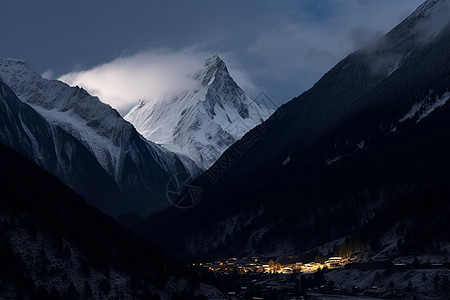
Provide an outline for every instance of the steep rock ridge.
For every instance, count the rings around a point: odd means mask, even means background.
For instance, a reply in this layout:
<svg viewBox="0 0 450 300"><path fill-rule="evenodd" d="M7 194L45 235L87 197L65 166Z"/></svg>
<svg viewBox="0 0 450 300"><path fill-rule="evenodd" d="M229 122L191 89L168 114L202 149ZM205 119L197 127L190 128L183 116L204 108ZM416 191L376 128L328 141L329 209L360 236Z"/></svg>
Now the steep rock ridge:
<svg viewBox="0 0 450 300"><path fill-rule="evenodd" d="M127 211L131 209L123 200L120 189L114 181L91 154L89 150L78 140L59 127L47 121L26 103L21 102L9 87L0 80L0 142L11 147L20 153L30 158L40 166L56 176L66 184L70 186L81 195L87 197L91 203L108 214L115 215L119 211Z"/></svg>
<svg viewBox="0 0 450 300"><path fill-rule="evenodd" d="M130 207L121 211L115 211L114 215L135 211L142 215L146 215L169 206L165 193L165 188L170 177L174 174L181 172L195 176L199 171L195 164L189 158L175 154L153 143L146 140L110 106L103 103L79 87L71 87L59 81L45 79L28 68L25 62L18 60L0 59L0 79L6 83L23 102L29 105L49 123L65 131L83 144L119 187L124 198L124 207ZM68 185L74 187L67 181L71 176L58 174L65 177ZM93 201L92 197L84 194L88 200ZM36 136L37 141L42 137ZM41 163L41 167L48 168ZM55 145L60 142L55 140Z"/></svg>

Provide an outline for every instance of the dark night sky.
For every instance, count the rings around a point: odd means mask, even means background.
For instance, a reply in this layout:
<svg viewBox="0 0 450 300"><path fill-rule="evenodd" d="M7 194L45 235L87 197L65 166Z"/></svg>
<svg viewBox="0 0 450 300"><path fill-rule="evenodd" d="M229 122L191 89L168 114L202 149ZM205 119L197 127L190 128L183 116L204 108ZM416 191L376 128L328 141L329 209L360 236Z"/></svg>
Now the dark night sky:
<svg viewBox="0 0 450 300"><path fill-rule="evenodd" d="M171 88L186 75L200 68L207 57L218 53L228 65L232 76L252 97L264 90L278 104L282 104L307 89L331 67L346 55L373 38L386 32L414 10L423 0L341 0L221 1L207 0L185 1L178 0L164 1L140 1L118 0L101 1L83 0L79 1L16 0L1 2L2 16L0 20L0 56L24 59L36 71L50 78L57 78L68 73L64 78L66 82L83 86L123 112L141 97L155 97L155 84L163 90ZM137 65L141 67L137 73L132 67Z"/></svg>

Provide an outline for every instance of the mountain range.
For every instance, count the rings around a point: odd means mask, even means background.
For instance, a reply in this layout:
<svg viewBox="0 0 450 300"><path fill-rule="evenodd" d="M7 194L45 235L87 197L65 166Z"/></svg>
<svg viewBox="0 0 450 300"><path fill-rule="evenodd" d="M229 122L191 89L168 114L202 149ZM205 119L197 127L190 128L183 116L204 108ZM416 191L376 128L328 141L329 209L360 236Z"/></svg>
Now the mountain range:
<svg viewBox="0 0 450 300"><path fill-rule="evenodd" d="M0 135L2 142L29 157L56 176L102 210L116 217L123 214L134 213L145 216L169 207L167 186L173 176L180 174L194 178L210 165L236 140L249 130L264 121L273 111L249 98L230 76L224 62L217 55L207 60L205 67L194 76L197 86L193 89L171 98L140 102L124 119L112 108L79 87L71 87L57 80L48 80L29 69L24 61L12 59L0 59L0 81L13 91L5 94L2 117L7 130ZM145 136L140 135L133 125Z"/></svg>
<svg viewBox="0 0 450 300"><path fill-rule="evenodd" d="M448 295L448 262L450 258L450 109L450 0L427 0L387 34L349 55L330 70L310 89L274 111L250 98L233 80L224 62L217 55L209 58L202 69L193 76L194 88L163 97L142 100L123 118L111 107L81 88L69 86L59 81L44 79L20 60L0 58L0 178L2 193L0 207L0 297L34 299L95 299L99 298L182 299L224 298L221 292L206 283L218 277L205 278L206 271L192 266L192 262L209 261L232 257L298 258L331 257L347 246L347 250L364 257L366 263L384 263L392 267L392 257L414 257L432 255L447 263L442 277L421 278L424 291L435 289L428 297ZM373 277L391 278L387 266L385 271L376 270ZM168 197L171 182L176 184L178 198ZM350 249L351 241L357 241L358 249ZM180 174L189 180L180 185ZM170 257L189 263L189 268ZM239 278L236 269L229 278Z"/></svg>
<svg viewBox="0 0 450 300"><path fill-rule="evenodd" d="M175 255L180 255L174 249L187 249L180 257L186 258L245 257L251 255L276 256L292 256L314 249L317 255L331 255L334 249L319 251L320 247L334 241L343 241L350 238L360 238L371 250L373 255L398 251L410 252L427 251L445 252L449 239L447 229L449 224L448 179L449 124L450 50L449 0L427 0L411 15L383 37L346 57L327 73L309 90L281 107L265 122L252 130L231 146L209 170L189 185L203 188L203 196L196 207L184 211L170 209L138 222L128 223L139 235ZM154 232L146 230L162 223L163 231ZM191 190L187 189L179 199L189 198Z"/></svg>
<svg viewBox="0 0 450 300"><path fill-rule="evenodd" d="M2 267L0 274L0 298L58 299L139 298L146 299L199 299L223 297L220 291L204 282L195 270L191 270L142 241L96 208L113 217L132 215L144 217L168 207L167 191L170 180L179 173L192 177L199 175L204 161L198 165L185 154L173 152L144 138L112 108L79 87L71 87L59 81L45 79L30 69L23 60L0 59L0 145L2 192L0 223L0 248ZM272 112L248 98L230 76L223 61L216 56L208 60L204 72L196 77L200 85L209 80L201 92L203 96L183 99L184 105L173 104L170 109L176 115L189 115L188 121L208 123L205 131L200 132L191 126L182 133L191 138L189 132L206 135L224 134L227 143L212 143L213 154L208 157L210 163L236 139L247 130L263 121ZM181 107L190 107L190 113L182 113ZM208 142L203 142L199 147L208 147ZM216 118L221 113L227 120ZM202 115L209 106L208 116ZM228 128L229 132L221 129L220 125ZM219 132L205 132L213 128ZM83 196L91 205L84 203Z"/></svg>
<svg viewBox="0 0 450 300"><path fill-rule="evenodd" d="M4 129L0 133L0 141L28 157L72 188L100 209L113 216L134 212L144 216L168 207L166 193L166 185L174 174L181 172L195 176L199 171L195 163L186 156L175 154L145 139L113 109L79 87L71 87L59 81L45 79L28 68L24 61L0 58L1 110L0 118Z"/></svg>

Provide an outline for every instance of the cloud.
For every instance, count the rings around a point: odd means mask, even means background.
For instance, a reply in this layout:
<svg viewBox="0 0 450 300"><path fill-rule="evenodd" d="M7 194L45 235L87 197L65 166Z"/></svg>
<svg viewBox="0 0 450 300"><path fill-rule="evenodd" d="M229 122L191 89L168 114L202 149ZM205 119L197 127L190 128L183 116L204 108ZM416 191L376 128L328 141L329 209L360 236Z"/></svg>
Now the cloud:
<svg viewBox="0 0 450 300"><path fill-rule="evenodd" d="M61 78L71 84L77 84L98 95L101 99L123 112L140 98L148 98L168 90L184 85L188 73L203 66L204 60L214 54L219 54L225 61L233 77L242 88L252 96L258 95L261 90L275 98L278 105L286 102L312 86L320 77L348 54L389 30L412 12L424 0L325 0L321 1L307 0L303 1L285 0L278 2L262 0L256 5L250 2L234 1L203 1L181 2L179 6L160 4L157 9L145 9L155 5L149 1L133 7L127 14L122 14L122 6L97 6L102 10L111 10L110 16L121 15L119 24L113 17L102 19L102 29L74 32L70 35L53 33L58 37L70 37L66 44L64 54L52 53L53 65L48 65L49 58L37 60L47 62L42 71L51 68L59 75L72 71ZM89 23L84 23L87 29L98 22L97 13L82 9L83 14L88 14ZM167 48L135 53L150 46ZM106 76L106 70L116 70L115 79ZM89 68L70 69L76 62ZM133 53L113 60L122 51ZM100 61L109 61L105 64L91 68ZM146 76L135 74L142 68ZM175 14L174 9L178 12L188 11L190 14ZM73 36L77 36L80 42L74 43ZM143 77L147 83L137 83ZM43 55L44 51L32 51ZM193 44L197 47L183 48ZM49 29L54 30L53 21ZM171 66L178 63L182 66Z"/></svg>
<svg viewBox="0 0 450 300"><path fill-rule="evenodd" d="M185 89L191 88L195 85L195 81L190 77L203 66L205 54L193 52L190 48L177 52L162 49L150 51L141 52L131 56L117 58L112 61L92 68L88 70L76 71L63 75L58 79L71 85L77 85L84 88L92 94L97 96L104 102L109 104L123 114L132 106L142 99L146 100L159 97Z"/></svg>
<svg viewBox="0 0 450 300"><path fill-rule="evenodd" d="M48 70L41 74L42 77L46 79L50 79L49 80L53 79L54 73L50 68L49 70Z"/></svg>
<svg viewBox="0 0 450 300"><path fill-rule="evenodd" d="M372 28L366 23L363 23L350 30L350 38L353 44L353 47L356 49L362 48L375 40L381 38L384 32L380 30L376 30Z"/></svg>
<svg viewBox="0 0 450 300"><path fill-rule="evenodd" d="M319 26L306 22L302 23L285 23L279 24L270 30L262 32L248 50L250 54L255 56L260 59L260 67L258 71L258 79L266 80L270 86L278 85L283 89L290 89L292 92L291 97L297 96L303 91L309 88L328 70L347 54L351 51L351 44L342 42L345 38L342 33L337 33L332 29L322 24ZM274 94L280 93L276 91Z"/></svg>
<svg viewBox="0 0 450 300"><path fill-rule="evenodd" d="M389 0L366 1L354 0L343 1L339 0L328 0L323 2L313 2L317 9L311 12L308 6L310 2L302 2L289 14L282 14L291 17L280 19L269 26L265 26L249 46L247 52L266 62L260 64L259 74L255 78L256 82L267 81L272 89L276 85L280 91L274 92L280 94L290 90L292 97L311 87L320 77L348 54L374 41L396 25L414 9L422 0L395 1ZM392 62L391 56L387 61L377 62L373 67L377 69ZM273 78L270 83L269 77Z"/></svg>
<svg viewBox="0 0 450 300"><path fill-rule="evenodd" d="M397 69L401 61L403 56L410 52L414 47L431 42L443 29L449 23L450 17L450 11L448 2L440 1L432 10L426 9L430 2L424 3L410 18L405 21L405 26L400 27L400 31L395 30L390 37L381 37L374 34L372 39L362 50L366 56L368 64L372 72L376 75L382 74L386 75ZM368 36L369 33L365 34L366 29L361 29L353 32L356 40L361 36ZM409 26L411 21L416 23L414 27ZM407 36L403 36L403 33L407 33Z"/></svg>
<svg viewBox="0 0 450 300"><path fill-rule="evenodd" d="M174 94L181 91L195 88L198 82L193 79L193 75L203 67L206 59L213 54L197 50L195 46L177 51L165 49L160 49L140 52L134 55L120 57L104 64L96 66L91 69L71 72L60 77L58 79L72 86L77 85L85 89L92 94L99 97L101 101L109 104L116 109L123 115L140 100L150 100ZM255 91L257 88L250 78L242 69L231 54L219 54L225 61L229 60L231 64L227 64L231 74L237 83L245 90Z"/></svg>

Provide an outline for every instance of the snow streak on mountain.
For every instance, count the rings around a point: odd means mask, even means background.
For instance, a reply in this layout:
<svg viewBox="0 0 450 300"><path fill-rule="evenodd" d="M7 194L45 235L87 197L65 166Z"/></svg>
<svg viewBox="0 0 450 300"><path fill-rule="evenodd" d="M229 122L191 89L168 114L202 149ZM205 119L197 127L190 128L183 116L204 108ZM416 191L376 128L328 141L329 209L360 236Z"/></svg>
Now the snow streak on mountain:
<svg viewBox="0 0 450 300"><path fill-rule="evenodd" d="M170 95L157 99L142 100L124 117L147 139L163 146L172 151L186 155L196 162L201 168L206 169L211 166L228 147L250 130L264 121L272 114L273 110L252 100L236 83L230 75L224 62L217 56L213 56L206 61L204 68L194 75L197 85L195 89L181 92L177 95Z"/></svg>

